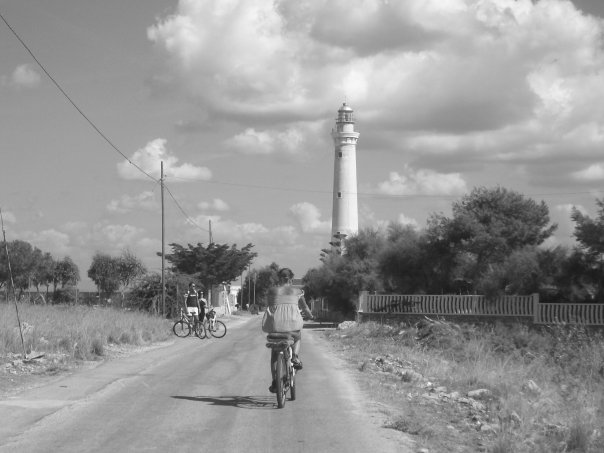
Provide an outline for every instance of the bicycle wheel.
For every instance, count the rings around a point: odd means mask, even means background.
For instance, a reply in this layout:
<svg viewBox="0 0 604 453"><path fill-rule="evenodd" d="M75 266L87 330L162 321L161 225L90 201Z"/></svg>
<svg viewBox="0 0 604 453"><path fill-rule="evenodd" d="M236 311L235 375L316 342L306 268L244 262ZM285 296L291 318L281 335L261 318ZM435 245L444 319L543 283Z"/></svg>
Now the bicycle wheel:
<svg viewBox="0 0 604 453"><path fill-rule="evenodd" d="M175 322L172 329L175 335L182 338L182 337L186 337L190 335L191 331L191 325L187 322L182 320L178 320L180 321Z"/></svg>
<svg viewBox="0 0 604 453"><path fill-rule="evenodd" d="M287 378L285 371L284 354L279 354L276 364L276 382L277 398L278 408L283 408L285 404L286 398L286 388L285 381Z"/></svg>
<svg viewBox="0 0 604 453"><path fill-rule="evenodd" d="M213 324L213 327L212 325L208 323L207 328L211 335L216 338L221 338L225 336L227 329L225 324L221 321L215 320Z"/></svg>

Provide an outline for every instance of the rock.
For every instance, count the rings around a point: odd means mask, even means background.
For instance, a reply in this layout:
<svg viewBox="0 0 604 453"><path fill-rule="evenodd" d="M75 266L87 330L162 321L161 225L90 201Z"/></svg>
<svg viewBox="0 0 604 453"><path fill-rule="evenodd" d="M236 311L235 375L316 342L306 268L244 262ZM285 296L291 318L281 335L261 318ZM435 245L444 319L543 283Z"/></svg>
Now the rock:
<svg viewBox="0 0 604 453"><path fill-rule="evenodd" d="M528 382L523 385L522 389L526 392L533 396L540 396L542 392L541 388L532 380L529 380Z"/></svg>
<svg viewBox="0 0 604 453"><path fill-rule="evenodd" d="M477 411L485 411L486 409L485 405L482 403L471 398L460 397L457 401L462 404L465 404L469 406L473 409Z"/></svg>
<svg viewBox="0 0 604 453"><path fill-rule="evenodd" d="M400 375L402 381L407 382L414 382L419 381L424 377L419 373L418 373L411 369L405 369L398 371L399 376Z"/></svg>
<svg viewBox="0 0 604 453"><path fill-rule="evenodd" d="M497 433L498 432L498 428L496 425L486 424L487 423L480 425L480 431L483 432Z"/></svg>
<svg viewBox="0 0 604 453"><path fill-rule="evenodd" d="M358 324L354 321L345 321L339 324L338 323L337 329L340 330L346 329L349 328L354 327Z"/></svg>
<svg viewBox="0 0 604 453"><path fill-rule="evenodd" d="M492 392L490 390L486 389L476 389L478 390L473 390L469 392L468 392L467 396L470 398L477 399L484 399L488 398L492 396Z"/></svg>

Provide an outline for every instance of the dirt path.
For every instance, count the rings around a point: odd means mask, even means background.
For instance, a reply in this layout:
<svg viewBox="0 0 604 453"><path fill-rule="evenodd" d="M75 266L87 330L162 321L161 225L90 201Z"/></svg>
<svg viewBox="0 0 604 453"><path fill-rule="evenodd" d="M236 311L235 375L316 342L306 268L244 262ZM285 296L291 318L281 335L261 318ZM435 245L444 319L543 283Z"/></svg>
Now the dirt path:
<svg viewBox="0 0 604 453"><path fill-rule="evenodd" d="M366 401L338 359L325 351L319 332L305 331L303 346L304 368L297 377L297 401L288 401L284 409L277 409L274 395L269 393L268 350L264 347L265 339L259 328L259 316L231 325L225 338L206 340L191 338L175 341L169 345L108 362L47 381L44 385L14 394L0 401L0 452L84 451L91 452L120 451L199 451L205 445L213 451L238 452L318 451L323 452L357 451L410 452L408 439L400 432L381 427L380 412Z"/></svg>

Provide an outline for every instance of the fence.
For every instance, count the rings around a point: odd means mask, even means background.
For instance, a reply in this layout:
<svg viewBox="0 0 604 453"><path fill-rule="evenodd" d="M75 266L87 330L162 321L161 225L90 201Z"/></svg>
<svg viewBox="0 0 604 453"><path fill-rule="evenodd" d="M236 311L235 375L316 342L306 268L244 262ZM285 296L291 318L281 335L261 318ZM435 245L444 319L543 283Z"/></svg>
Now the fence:
<svg viewBox="0 0 604 453"><path fill-rule="evenodd" d="M398 316L407 315L493 317L502 317L529 318L536 324L577 323L588 325L604 325L604 304L590 304L540 303L538 294L523 296L503 296L490 301L484 296L474 295L375 295L362 291L359 298L358 313L359 317L366 315L387 315Z"/></svg>
<svg viewBox="0 0 604 453"><path fill-rule="evenodd" d="M604 325L604 304L569 304L543 303L537 305L534 317L534 322L541 324L552 324L560 322L589 325Z"/></svg>

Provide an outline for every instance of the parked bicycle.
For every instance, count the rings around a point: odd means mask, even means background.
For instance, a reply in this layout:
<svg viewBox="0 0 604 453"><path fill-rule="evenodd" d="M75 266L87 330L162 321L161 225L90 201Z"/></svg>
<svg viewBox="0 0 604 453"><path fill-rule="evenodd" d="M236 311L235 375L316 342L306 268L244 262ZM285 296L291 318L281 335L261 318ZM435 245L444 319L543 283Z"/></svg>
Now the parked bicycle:
<svg viewBox="0 0 604 453"><path fill-rule="evenodd" d="M266 346L271 349L271 369L275 379L277 402L278 408L283 408L285 404L288 391L292 402L296 399L295 374L295 369L292 362L292 345L295 343L293 337L288 333L271 333L267 335L267 342Z"/></svg>
<svg viewBox="0 0 604 453"><path fill-rule="evenodd" d="M175 335L182 338L189 336L193 332L197 337L201 339L206 338L207 334L205 327L203 322L199 322L195 326L193 316L187 315L185 311L180 307L180 318L174 324L172 329Z"/></svg>
<svg viewBox="0 0 604 453"><path fill-rule="evenodd" d="M221 321L217 319L217 315L213 307L206 315L203 324L206 333L216 338L221 338L225 336L227 331L226 325Z"/></svg>

